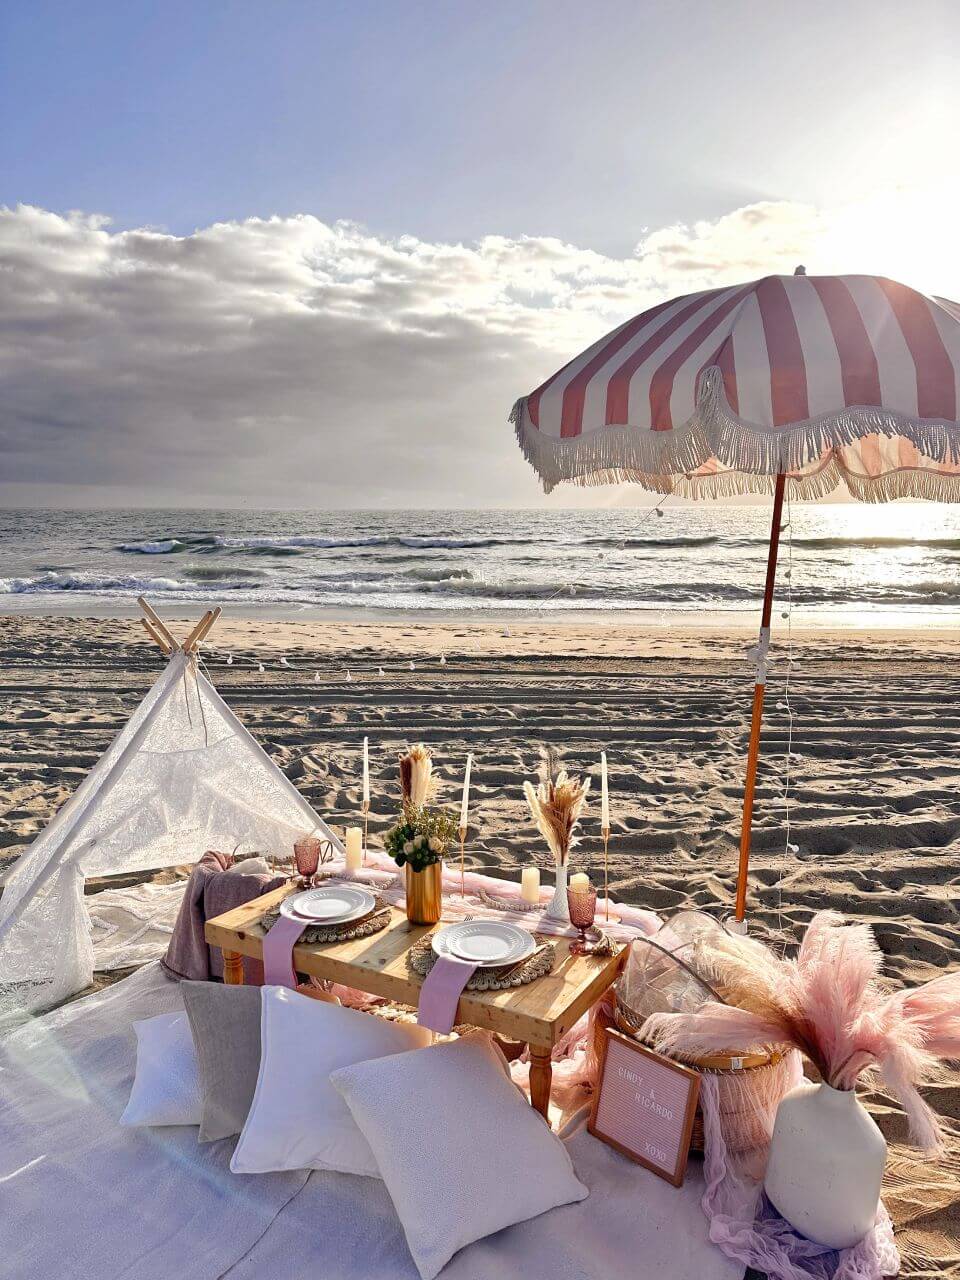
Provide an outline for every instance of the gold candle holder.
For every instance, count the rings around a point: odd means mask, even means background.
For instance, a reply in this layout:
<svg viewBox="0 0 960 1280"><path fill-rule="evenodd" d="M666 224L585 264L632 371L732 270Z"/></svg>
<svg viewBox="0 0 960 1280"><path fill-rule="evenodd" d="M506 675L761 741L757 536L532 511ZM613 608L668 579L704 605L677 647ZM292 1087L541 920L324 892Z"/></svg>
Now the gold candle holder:
<svg viewBox="0 0 960 1280"><path fill-rule="evenodd" d="M604 850L603 858L604 868L604 889L605 911L605 921L609 923L609 901L608 878L608 848L610 832L610 826L602 827L602 831Z"/></svg>
<svg viewBox="0 0 960 1280"><path fill-rule="evenodd" d="M363 846L361 852L361 866L365 866L365 858L368 841L368 823L370 804L369 800L362 802L363 826Z"/></svg>
<svg viewBox="0 0 960 1280"><path fill-rule="evenodd" d="M460 854L461 887L460 891L461 897L465 899L465 843L467 832L467 826L459 826Z"/></svg>

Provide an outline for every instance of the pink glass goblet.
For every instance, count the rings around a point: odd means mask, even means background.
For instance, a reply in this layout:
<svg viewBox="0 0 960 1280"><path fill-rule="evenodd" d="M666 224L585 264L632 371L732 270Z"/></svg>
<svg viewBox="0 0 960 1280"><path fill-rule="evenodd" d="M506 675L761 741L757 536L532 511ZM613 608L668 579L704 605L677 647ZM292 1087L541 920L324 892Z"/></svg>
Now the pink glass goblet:
<svg viewBox="0 0 960 1280"><path fill-rule="evenodd" d="M294 851L297 870L302 879L304 888L310 887L313 878L317 871L323 842L318 837L303 837L294 843Z"/></svg>
<svg viewBox="0 0 960 1280"><path fill-rule="evenodd" d="M587 941L587 932L593 925L595 917L597 894L595 889L575 890L567 888L567 898L571 923L579 930L579 936L570 946L571 954L583 955L591 953L595 946Z"/></svg>

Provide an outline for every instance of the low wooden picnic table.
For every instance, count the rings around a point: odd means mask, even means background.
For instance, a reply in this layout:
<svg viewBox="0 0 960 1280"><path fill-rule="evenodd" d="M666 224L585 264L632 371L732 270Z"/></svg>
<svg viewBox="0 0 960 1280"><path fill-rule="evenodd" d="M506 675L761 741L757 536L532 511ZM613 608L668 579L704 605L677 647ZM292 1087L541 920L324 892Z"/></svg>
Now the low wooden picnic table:
<svg viewBox="0 0 960 1280"><path fill-rule="evenodd" d="M528 984L500 991L464 992L459 1000L456 1022L476 1026L529 1045L531 1104L547 1118L552 1082L551 1052L558 1041L615 980L626 958L626 948L615 956L572 955L570 938L550 937L558 952L552 972ZM403 911L391 906L391 923L383 930L370 936L339 943L296 944L292 955L296 973L346 985L368 994L417 1007L423 978L408 967L406 956L411 947L437 926L411 925ZM243 983L243 956L263 960L263 916L299 887L293 882L205 922L206 942L223 950L225 983Z"/></svg>

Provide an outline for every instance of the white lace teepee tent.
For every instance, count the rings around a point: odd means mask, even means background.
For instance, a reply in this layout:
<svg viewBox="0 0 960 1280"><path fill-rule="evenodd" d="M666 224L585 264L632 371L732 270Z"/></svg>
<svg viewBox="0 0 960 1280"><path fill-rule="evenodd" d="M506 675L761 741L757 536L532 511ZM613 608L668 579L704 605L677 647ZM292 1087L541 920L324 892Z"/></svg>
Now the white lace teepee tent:
<svg viewBox="0 0 960 1280"><path fill-rule="evenodd" d="M54 1004L90 984L93 972L93 947L83 890L85 876L104 876L193 862L208 848L288 852L294 840L317 829L340 850L340 842L247 731L196 666L196 636L204 634L202 622L181 647L150 610L149 632L170 656L170 662L113 743L45 829L14 865L0 901L0 1019ZM207 630L217 614L206 614Z"/></svg>

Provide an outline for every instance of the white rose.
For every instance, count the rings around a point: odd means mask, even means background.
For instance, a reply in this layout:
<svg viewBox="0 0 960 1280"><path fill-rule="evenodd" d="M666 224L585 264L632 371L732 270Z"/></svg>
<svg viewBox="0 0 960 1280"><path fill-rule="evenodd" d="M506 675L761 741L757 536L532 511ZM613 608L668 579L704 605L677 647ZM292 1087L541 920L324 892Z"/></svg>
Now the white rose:
<svg viewBox="0 0 960 1280"><path fill-rule="evenodd" d="M429 848L431 852L438 853L440 852L442 847L441 842L437 837L434 837L429 839Z"/></svg>
<svg viewBox="0 0 960 1280"><path fill-rule="evenodd" d="M409 855L413 853L414 849L414 843L408 840L404 843L403 848L404 854Z"/></svg>
<svg viewBox="0 0 960 1280"><path fill-rule="evenodd" d="M415 847L420 848L425 844L425 838L423 834L418 834L415 840Z"/></svg>

